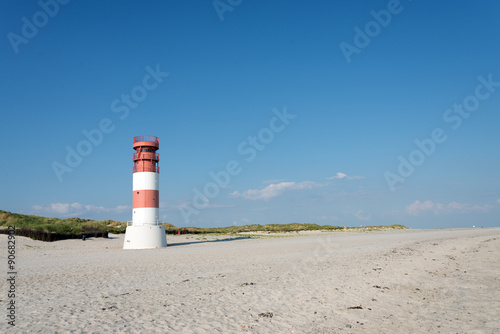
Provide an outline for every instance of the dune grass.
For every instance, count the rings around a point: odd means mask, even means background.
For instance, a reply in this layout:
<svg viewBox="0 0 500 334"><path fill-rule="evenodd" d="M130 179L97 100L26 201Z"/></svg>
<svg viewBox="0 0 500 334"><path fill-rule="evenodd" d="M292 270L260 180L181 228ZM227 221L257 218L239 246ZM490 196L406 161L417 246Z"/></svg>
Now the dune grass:
<svg viewBox="0 0 500 334"><path fill-rule="evenodd" d="M180 230L182 234L218 233L219 234L235 234L249 232L261 232L280 233L306 231L331 231L348 229L353 230L353 229L374 230L383 228L400 229L406 229L406 227L402 225L376 226L356 227L333 226L329 225L307 224L292 223L288 224L271 224L261 225L257 224L249 225L211 228L187 227L179 227L169 224L164 224L168 234L175 234Z"/></svg>
<svg viewBox="0 0 500 334"><path fill-rule="evenodd" d="M5 227L13 225L17 228L26 228L34 230L42 230L50 232L65 233L81 233L87 231L106 231L110 233L124 233L126 228L127 223L111 220L103 220L97 221L88 219L76 218L67 218L63 219L13 213L0 210L0 225ZM279 233L288 232L311 231L317 230L330 231L349 229L352 230L374 230L391 228L392 229L405 229L406 227L402 225L379 226L351 227L325 225L292 223L288 224L270 224L262 225L256 224L250 225L208 228L192 227L178 227L164 222L165 229L168 234L177 234L179 230L183 234L204 234L208 233L227 234L235 234L249 232L260 232Z"/></svg>
<svg viewBox="0 0 500 334"><path fill-rule="evenodd" d="M58 218L49 218L40 216L19 214L0 210L0 226L16 226L16 228L25 228L35 230L42 230L50 232L65 233L81 233L87 231L92 231L96 230L105 231L112 233L122 233L125 231L126 223L119 222L111 220L94 221L89 219L73 218L60 219Z"/></svg>

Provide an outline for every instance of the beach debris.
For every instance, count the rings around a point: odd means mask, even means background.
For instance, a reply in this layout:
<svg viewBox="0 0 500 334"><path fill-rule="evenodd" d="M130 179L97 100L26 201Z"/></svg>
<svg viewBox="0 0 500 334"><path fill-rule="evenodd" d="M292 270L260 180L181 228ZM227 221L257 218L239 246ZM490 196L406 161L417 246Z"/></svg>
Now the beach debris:
<svg viewBox="0 0 500 334"><path fill-rule="evenodd" d="M359 306L354 306L346 308L348 309L363 309L363 308L360 304Z"/></svg>
<svg viewBox="0 0 500 334"><path fill-rule="evenodd" d="M264 317L271 318L273 317L273 313L271 312L267 312L265 313L261 313L257 315L260 317Z"/></svg>
<svg viewBox="0 0 500 334"><path fill-rule="evenodd" d="M129 295L131 293L126 292L128 293L117 294L113 295L115 294L112 294L109 296L100 296L103 298L109 298L111 296L114 297Z"/></svg>
<svg viewBox="0 0 500 334"><path fill-rule="evenodd" d="M246 282L242 284L239 285L242 286L255 285L257 284L252 282L248 283Z"/></svg>
<svg viewBox="0 0 500 334"><path fill-rule="evenodd" d="M372 287L380 289L390 290L390 288L388 287L383 287L379 285L375 285Z"/></svg>

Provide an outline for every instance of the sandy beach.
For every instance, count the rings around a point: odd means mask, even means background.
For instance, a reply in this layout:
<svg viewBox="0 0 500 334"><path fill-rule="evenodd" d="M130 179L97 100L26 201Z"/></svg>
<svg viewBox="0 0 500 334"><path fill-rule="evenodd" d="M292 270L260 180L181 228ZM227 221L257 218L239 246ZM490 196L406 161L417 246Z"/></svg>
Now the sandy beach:
<svg viewBox="0 0 500 334"><path fill-rule="evenodd" d="M478 228L473 229L415 230L372 232L319 232L302 234L264 235L256 239L244 237L180 235L167 237L169 248L153 250L122 250L123 235L113 235L110 239L69 240L47 243L16 237L17 266L16 291L16 326L8 332L45 333L282 333L500 333L500 228ZM0 235L2 257L6 263L7 236ZM1 300L6 301L8 288L4 279L1 285ZM10 327L3 315L0 332L5 332Z"/></svg>

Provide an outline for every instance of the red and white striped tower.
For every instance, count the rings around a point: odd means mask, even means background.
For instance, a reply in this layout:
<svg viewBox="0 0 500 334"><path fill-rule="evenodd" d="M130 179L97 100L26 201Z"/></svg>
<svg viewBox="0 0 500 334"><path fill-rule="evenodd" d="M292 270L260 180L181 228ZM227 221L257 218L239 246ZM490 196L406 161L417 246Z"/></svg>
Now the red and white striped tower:
<svg viewBox="0 0 500 334"><path fill-rule="evenodd" d="M164 226L159 226L159 156L156 152L159 148L159 138L152 136L136 136L133 140L133 147L136 151L133 155L134 166L133 167L133 207L132 224L127 226L124 243L124 249L139 249L165 247L167 246L166 237Z"/></svg>

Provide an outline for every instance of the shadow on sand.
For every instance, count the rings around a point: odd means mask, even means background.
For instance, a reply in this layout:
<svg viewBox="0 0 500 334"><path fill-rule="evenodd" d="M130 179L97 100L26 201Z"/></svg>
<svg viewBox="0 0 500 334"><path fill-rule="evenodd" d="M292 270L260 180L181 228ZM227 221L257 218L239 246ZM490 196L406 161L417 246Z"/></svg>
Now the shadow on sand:
<svg viewBox="0 0 500 334"><path fill-rule="evenodd" d="M167 240L168 246L168 247L179 246L183 246L193 244L209 243L216 242L223 242L240 240L247 239L253 239L250 237L234 237L236 238L231 238L216 240L204 240L196 241L184 242L170 243L169 244Z"/></svg>

